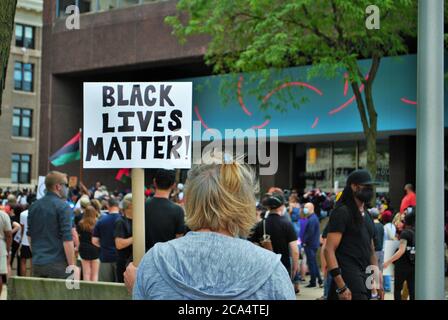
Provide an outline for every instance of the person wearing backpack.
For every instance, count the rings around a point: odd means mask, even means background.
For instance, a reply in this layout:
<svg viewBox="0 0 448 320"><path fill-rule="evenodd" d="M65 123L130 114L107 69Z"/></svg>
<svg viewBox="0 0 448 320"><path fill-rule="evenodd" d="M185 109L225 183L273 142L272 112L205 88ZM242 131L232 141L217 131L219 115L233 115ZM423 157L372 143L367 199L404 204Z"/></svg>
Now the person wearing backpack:
<svg viewBox="0 0 448 320"><path fill-rule="evenodd" d="M415 218L416 212L415 207L406 214L404 220L405 226L400 235L400 245L397 251L389 260L384 263L384 268L386 268L392 263L396 264L395 265L394 300L401 300L401 291L402 291L404 282L406 281L408 287L410 300L415 300Z"/></svg>
<svg viewBox="0 0 448 320"><path fill-rule="evenodd" d="M285 198L283 193L277 192L265 194L262 199L262 203L269 211L269 216L256 225L253 234L249 237L249 241L260 244L264 248L272 251L277 254L281 254L281 261L290 275L292 281L298 271L299 257L297 242L297 235L291 222L283 217L283 213L285 209Z"/></svg>

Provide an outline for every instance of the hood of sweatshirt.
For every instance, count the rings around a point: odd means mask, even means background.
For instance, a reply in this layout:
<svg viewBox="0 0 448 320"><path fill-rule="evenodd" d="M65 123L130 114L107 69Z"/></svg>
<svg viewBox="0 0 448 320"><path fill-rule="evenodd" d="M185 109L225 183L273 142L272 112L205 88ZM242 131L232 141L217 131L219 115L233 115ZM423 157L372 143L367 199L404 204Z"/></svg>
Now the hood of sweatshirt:
<svg viewBox="0 0 448 320"><path fill-rule="evenodd" d="M155 265L161 275L168 284L180 294L190 299L247 299L264 285L271 276L280 263L280 256L272 252L257 246L246 240L231 237L212 232L190 232L182 238L164 243L157 244L152 248Z"/></svg>

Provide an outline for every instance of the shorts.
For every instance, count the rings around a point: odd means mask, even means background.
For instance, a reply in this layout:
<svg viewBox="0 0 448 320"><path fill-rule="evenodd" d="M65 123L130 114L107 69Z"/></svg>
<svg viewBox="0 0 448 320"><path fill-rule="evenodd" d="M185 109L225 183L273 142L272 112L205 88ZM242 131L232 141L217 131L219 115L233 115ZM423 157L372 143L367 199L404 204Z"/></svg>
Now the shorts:
<svg viewBox="0 0 448 320"><path fill-rule="evenodd" d="M30 259L32 258L32 254L29 246L23 245L22 246L20 250L20 258L23 259Z"/></svg>
<svg viewBox="0 0 448 320"><path fill-rule="evenodd" d="M6 275L8 272L8 265L7 260L8 256L6 255L0 255L0 275Z"/></svg>
<svg viewBox="0 0 448 320"><path fill-rule="evenodd" d="M116 274L116 263L114 262L110 263L106 262L100 262L99 273L99 281L106 282L117 282Z"/></svg>
<svg viewBox="0 0 448 320"><path fill-rule="evenodd" d="M68 279L71 275L71 273L70 272L66 273L67 269L67 263L65 262L54 262L54 263L43 265L33 265L32 274L33 272L33 277L46 278L64 279Z"/></svg>

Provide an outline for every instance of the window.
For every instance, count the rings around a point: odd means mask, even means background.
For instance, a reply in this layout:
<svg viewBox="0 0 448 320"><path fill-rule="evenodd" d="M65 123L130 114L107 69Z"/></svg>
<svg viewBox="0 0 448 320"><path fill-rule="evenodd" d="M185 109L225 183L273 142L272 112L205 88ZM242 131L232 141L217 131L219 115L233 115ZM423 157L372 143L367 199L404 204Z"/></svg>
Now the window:
<svg viewBox="0 0 448 320"><path fill-rule="evenodd" d="M18 108L13 108L12 129L12 135L18 137L32 137L32 110L28 109Z"/></svg>
<svg viewBox="0 0 448 320"><path fill-rule="evenodd" d="M58 17L63 17L67 15L66 11L67 7L74 5L76 5L76 0L57 0L56 2L57 10L56 12Z"/></svg>
<svg viewBox="0 0 448 320"><path fill-rule="evenodd" d="M98 0L98 10L101 11L114 9L118 7L118 4L119 0Z"/></svg>
<svg viewBox="0 0 448 320"><path fill-rule="evenodd" d="M306 173L306 188L320 188L328 191L336 189L341 190L345 187L347 177L353 170L366 168L367 157L366 156L366 145L364 141L359 142L353 141L348 142L337 142L329 144L311 144L307 146ZM387 140L379 140L377 143L377 171L375 180L379 182L377 192L384 193L389 191L389 146Z"/></svg>
<svg viewBox="0 0 448 320"><path fill-rule="evenodd" d="M140 2L140 0L120 0L119 2L119 6L121 7L125 7L139 4Z"/></svg>
<svg viewBox="0 0 448 320"><path fill-rule="evenodd" d="M348 175L352 172L357 169L357 146L356 142L339 142L334 144L334 154L333 152L334 166L333 164L334 172L333 183L338 186L338 188L344 187L346 183L346 179Z"/></svg>
<svg viewBox="0 0 448 320"><path fill-rule="evenodd" d="M29 92L33 92L33 73L34 65L29 63L15 62L14 67L14 89L16 90L20 90Z"/></svg>
<svg viewBox="0 0 448 320"><path fill-rule="evenodd" d="M33 26L29 26L20 24L16 24L15 31L15 45L18 47L23 47L33 49L35 48L35 29Z"/></svg>
<svg viewBox="0 0 448 320"><path fill-rule="evenodd" d="M63 17L74 13L70 11L67 15L66 8L70 6L75 5L79 8L80 13L92 12L112 10L112 9L121 8L157 1L158 0L56 0L56 11L57 17Z"/></svg>
<svg viewBox="0 0 448 320"><path fill-rule="evenodd" d="M306 180L306 189L316 188L327 189L331 189L332 156L332 151L331 146L327 145L312 145L307 148L306 155L306 172L305 176Z"/></svg>
<svg viewBox="0 0 448 320"><path fill-rule="evenodd" d="M11 183L30 183L31 161L31 155L25 154L12 154L11 171Z"/></svg>

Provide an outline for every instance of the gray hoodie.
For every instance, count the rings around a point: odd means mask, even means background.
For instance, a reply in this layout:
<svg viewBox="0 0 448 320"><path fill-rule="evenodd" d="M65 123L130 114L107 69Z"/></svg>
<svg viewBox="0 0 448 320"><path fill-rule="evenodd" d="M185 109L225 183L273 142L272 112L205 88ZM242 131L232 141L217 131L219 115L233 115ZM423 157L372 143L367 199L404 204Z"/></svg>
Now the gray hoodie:
<svg viewBox="0 0 448 320"><path fill-rule="evenodd" d="M235 238L212 232L190 232L183 237L167 242L157 244L145 254L139 266L133 292L133 299L153 299L170 300L197 299L201 300L214 299L262 300L295 299L294 289L288 273L280 261L280 256L257 246L246 240Z"/></svg>

